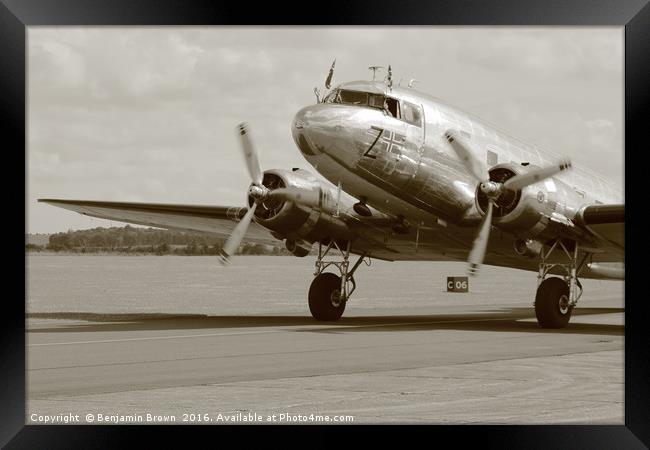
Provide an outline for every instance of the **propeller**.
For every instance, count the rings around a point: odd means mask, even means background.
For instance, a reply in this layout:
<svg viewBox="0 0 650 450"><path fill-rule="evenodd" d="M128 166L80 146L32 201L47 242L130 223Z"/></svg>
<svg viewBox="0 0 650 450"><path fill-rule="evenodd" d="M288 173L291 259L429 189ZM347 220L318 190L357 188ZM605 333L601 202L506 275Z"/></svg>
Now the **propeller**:
<svg viewBox="0 0 650 450"><path fill-rule="evenodd" d="M260 168L257 153L251 139L247 124L242 122L238 126L245 162L252 181L248 191L249 195L254 198L254 203L235 227L220 251L220 261L225 265L240 245L253 218L255 210L260 202L267 198L270 191L262 184L263 178L263 174Z"/></svg>
<svg viewBox="0 0 650 450"><path fill-rule="evenodd" d="M249 133L247 123L242 123L238 125L242 143L243 153L249 174L254 184L262 186L263 175L260 167L258 158Z"/></svg>
<svg viewBox="0 0 650 450"><path fill-rule="evenodd" d="M570 168L572 163L568 160L564 160L548 167L536 168L521 174L512 177L502 183L490 180L488 169L482 164L465 144L460 141L452 130L445 131L445 137L458 157L463 163L467 172L473 176L479 184L479 188L488 200L487 210L478 231L468 258L469 267L468 274L477 275L484 259L490 234L494 206L499 197L506 191L518 191L525 187L553 176Z"/></svg>
<svg viewBox="0 0 650 450"><path fill-rule="evenodd" d="M225 265L228 261L230 257L238 248L252 220L256 208L259 202L255 201L255 203L249 208L247 212L233 230L227 241L223 246L219 254L221 262Z"/></svg>
<svg viewBox="0 0 650 450"><path fill-rule="evenodd" d="M503 185L504 188L510 190L519 190L531 184L533 184L545 179L553 176L571 167L571 162L567 160L564 160L555 165L544 168L535 169L530 171L513 177L505 181Z"/></svg>
<svg viewBox="0 0 650 450"><path fill-rule="evenodd" d="M320 192L318 191L306 190L295 187L285 187L283 188L278 188L273 190L268 193L267 197L283 201L288 201L298 203L302 205L315 207L320 205Z"/></svg>
<svg viewBox="0 0 650 450"><path fill-rule="evenodd" d="M494 202L490 199L488 203L487 211L483 219L476 237L473 243L473 245L468 257L469 269L469 275L477 275L485 255L491 227Z"/></svg>
<svg viewBox="0 0 650 450"><path fill-rule="evenodd" d="M220 260L223 265L227 264L230 258L235 252L241 243L254 217L256 208L263 202L269 199L273 199L298 203L305 206L320 206L321 198L321 191L313 191L290 186L273 189L263 185L263 173L260 167L257 151L253 144L247 123L240 123L238 127L244 159L252 182L248 190L248 194L255 201L235 227L220 251Z"/></svg>

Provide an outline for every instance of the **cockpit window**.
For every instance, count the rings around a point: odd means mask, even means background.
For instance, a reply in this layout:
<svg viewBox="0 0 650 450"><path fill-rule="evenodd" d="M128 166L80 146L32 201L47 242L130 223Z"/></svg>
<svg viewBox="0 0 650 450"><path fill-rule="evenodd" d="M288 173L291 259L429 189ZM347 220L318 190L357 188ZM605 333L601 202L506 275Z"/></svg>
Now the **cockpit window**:
<svg viewBox="0 0 650 450"><path fill-rule="evenodd" d="M396 118L400 118L399 105L399 100L380 94L369 93L358 91L342 90L338 90L332 92L325 97L324 101L328 103L338 103L362 106L366 106L379 109Z"/></svg>
<svg viewBox="0 0 650 450"><path fill-rule="evenodd" d="M340 103L356 105L364 106L368 106L368 93L355 91L340 90L338 98L340 99Z"/></svg>
<svg viewBox="0 0 650 450"><path fill-rule="evenodd" d="M422 126L422 116L420 108L416 105L405 101L403 101L403 106L402 110L403 120L412 125L420 127Z"/></svg>
<svg viewBox="0 0 650 450"><path fill-rule="evenodd" d="M391 116L396 118L400 118L399 101L393 98L387 97L385 99L384 108Z"/></svg>
<svg viewBox="0 0 650 450"><path fill-rule="evenodd" d="M369 97L369 106L380 109L383 109L384 106L385 96L378 94L370 94Z"/></svg>

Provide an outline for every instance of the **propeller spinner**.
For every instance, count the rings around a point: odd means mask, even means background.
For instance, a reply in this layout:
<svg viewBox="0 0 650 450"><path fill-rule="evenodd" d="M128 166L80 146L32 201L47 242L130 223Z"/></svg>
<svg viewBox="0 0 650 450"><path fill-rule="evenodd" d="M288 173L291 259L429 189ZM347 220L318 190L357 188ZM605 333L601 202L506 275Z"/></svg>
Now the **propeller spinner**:
<svg viewBox="0 0 650 450"><path fill-rule="evenodd" d="M477 180L479 189L488 198L488 205L468 258L469 267L468 274L472 276L477 275L485 256L491 228L494 207L499 197L507 191L518 191L529 185L533 184L553 176L571 167L571 162L567 160L562 161L552 166L534 169L522 174L516 175L502 183L490 180L490 176L486 167L482 164L465 144L459 141L452 130L445 131L445 137L458 157L463 163L467 172Z"/></svg>

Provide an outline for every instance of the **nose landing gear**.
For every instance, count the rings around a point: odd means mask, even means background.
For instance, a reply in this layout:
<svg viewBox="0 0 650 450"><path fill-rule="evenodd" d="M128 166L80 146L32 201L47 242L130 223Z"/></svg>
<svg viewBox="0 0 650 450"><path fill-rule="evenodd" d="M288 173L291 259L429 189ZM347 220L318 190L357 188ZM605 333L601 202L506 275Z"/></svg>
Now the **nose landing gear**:
<svg viewBox="0 0 650 450"><path fill-rule="evenodd" d="M319 243L318 257L315 264L315 277L310 286L308 298L310 312L315 319L321 321L331 321L338 320L343 314L347 301L356 288L356 283L353 276L354 273L366 256L362 254L350 270L349 268L350 243L346 242L345 251L334 241L330 241L323 250L323 244ZM332 249L336 249L342 257L342 261L324 259ZM323 271L330 266L334 266L338 268L340 276L333 273ZM367 262L368 267L371 262Z"/></svg>

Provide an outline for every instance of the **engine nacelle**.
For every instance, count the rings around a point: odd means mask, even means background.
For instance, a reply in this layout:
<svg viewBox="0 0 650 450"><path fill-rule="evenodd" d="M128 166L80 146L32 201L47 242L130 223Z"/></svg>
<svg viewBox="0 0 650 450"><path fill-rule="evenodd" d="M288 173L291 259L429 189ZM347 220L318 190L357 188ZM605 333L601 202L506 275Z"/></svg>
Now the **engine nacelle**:
<svg viewBox="0 0 650 450"><path fill-rule="evenodd" d="M540 237L548 225L549 219L557 209L556 182L550 179L526 187L517 191L505 191L497 198L493 213L493 224L500 228L518 235ZM490 180L495 182L502 183L514 176L526 172L528 167L509 163L495 166L489 170ZM488 198L481 190L477 188L476 199L476 205L480 212L485 213L488 203ZM521 249L514 248L523 255L537 252L537 248L529 248L529 244L523 244Z"/></svg>
<svg viewBox="0 0 650 450"><path fill-rule="evenodd" d="M301 170L290 171L277 169L273 169L264 172L262 184L271 191L278 188L292 187L301 189L305 192L305 196L318 199L318 206L308 206L295 202L269 198L261 202L255 210L255 221L270 230L275 237L282 237L287 239L287 248L295 254L289 247L294 248L293 243L304 243L308 244L326 239L331 239L344 241L351 239L350 231L345 222L335 216L337 206L336 192L331 187L324 184L307 171ZM250 207L254 203L254 199L249 197L248 202ZM301 249L296 252L302 253Z"/></svg>

